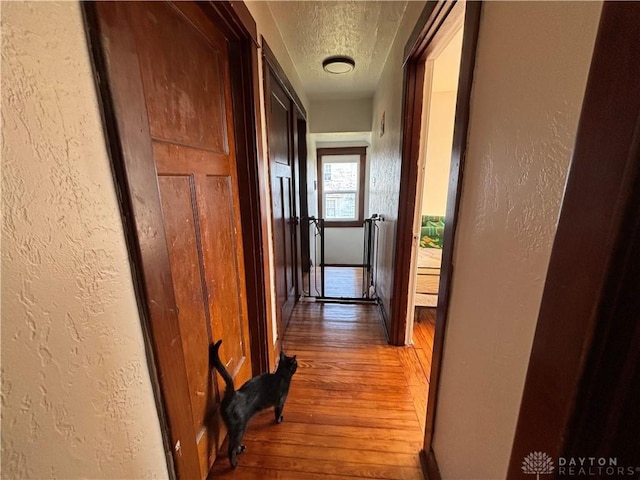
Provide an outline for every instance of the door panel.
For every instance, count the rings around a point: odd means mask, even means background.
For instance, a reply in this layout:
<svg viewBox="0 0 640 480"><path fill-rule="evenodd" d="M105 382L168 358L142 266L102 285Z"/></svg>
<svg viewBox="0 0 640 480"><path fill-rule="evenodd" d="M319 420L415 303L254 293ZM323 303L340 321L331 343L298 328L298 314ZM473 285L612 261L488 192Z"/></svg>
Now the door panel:
<svg viewBox="0 0 640 480"><path fill-rule="evenodd" d="M295 191L292 187L294 183L295 174L293 148L293 103L271 74L268 79L269 108L267 121L272 200L272 207L276 287L276 311L279 337L281 337L288 324L293 308L297 299L296 269L297 243L295 213Z"/></svg>
<svg viewBox="0 0 640 480"><path fill-rule="evenodd" d="M199 264L198 239L196 231L196 223L192 201L194 185L190 176L161 176L158 180L167 242L171 247L169 256L179 322L185 360L194 427L196 432L200 430L207 409L210 385L207 365L201 362L201 351L208 346L207 316L204 303L206 297L198 268L183 268L187 264L195 267Z"/></svg>
<svg viewBox="0 0 640 480"><path fill-rule="evenodd" d="M291 127L290 123L291 119L291 103L277 83L272 82L271 87L271 105L269 125L269 148L270 160L281 165L291 166Z"/></svg>
<svg viewBox="0 0 640 480"><path fill-rule="evenodd" d="M229 176L208 176L199 178L197 195L200 218L207 221L201 223L201 233L203 241L203 259L206 283L209 289L213 339L224 338L223 362L233 377L241 376L236 381L238 387L250 377L250 365L246 361L249 355L247 332L244 326L247 322L243 283L244 271L241 252L236 251L242 244L236 233L240 231L239 225L234 221L239 215L234 209L233 185Z"/></svg>
<svg viewBox="0 0 640 480"><path fill-rule="evenodd" d="M223 339L221 357L238 386L251 377L246 298L238 189L234 143L227 47L225 39L194 4L182 4L178 7L165 3L127 3L127 13L135 27L136 51L139 61L162 210L162 217L171 269L172 284L175 294L195 438L189 439L197 445L201 478L205 478L220 446L224 430L219 415L207 420L207 414L224 389L224 383L218 375L212 376L208 368L208 345L211 340Z"/></svg>
<svg viewBox="0 0 640 480"><path fill-rule="evenodd" d="M226 112L228 103L225 98L224 84L221 80L224 74L222 62L226 60L226 45L224 37L211 26L203 33L173 8L160 2L153 2L148 5L144 3L135 5L137 22L138 53L145 91L150 130L152 138L228 154Z"/></svg>
<svg viewBox="0 0 640 480"><path fill-rule="evenodd" d="M296 253L294 247L295 244L296 228L294 217L294 201L292 185L292 179L289 177L281 177L281 189L283 206L284 210L283 215L285 228L283 233L284 241L284 249L286 255L285 282L288 301L291 296L295 301L295 279Z"/></svg>

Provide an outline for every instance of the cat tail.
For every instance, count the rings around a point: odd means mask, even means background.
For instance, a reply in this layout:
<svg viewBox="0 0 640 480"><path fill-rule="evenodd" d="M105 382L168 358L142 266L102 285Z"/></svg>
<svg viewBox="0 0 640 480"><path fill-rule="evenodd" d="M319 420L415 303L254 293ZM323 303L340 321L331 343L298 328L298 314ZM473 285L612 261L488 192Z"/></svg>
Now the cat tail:
<svg viewBox="0 0 640 480"><path fill-rule="evenodd" d="M209 365L210 369L216 368L220 374L223 378L226 385L225 398L230 396L235 390L234 384L232 378L221 361L219 355L219 350L222 340L220 340L214 344L212 342L209 347Z"/></svg>

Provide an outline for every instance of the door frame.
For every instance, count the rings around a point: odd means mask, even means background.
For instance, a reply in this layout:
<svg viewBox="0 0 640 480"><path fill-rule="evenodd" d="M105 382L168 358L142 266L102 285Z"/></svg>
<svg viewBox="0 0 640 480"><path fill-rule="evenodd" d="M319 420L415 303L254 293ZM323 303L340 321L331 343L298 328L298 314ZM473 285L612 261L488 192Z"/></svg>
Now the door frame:
<svg viewBox="0 0 640 480"><path fill-rule="evenodd" d="M324 224L325 228L344 228L363 227L365 219L365 188L366 166L366 156L367 146L358 147L324 147L316 149L317 167L317 182L318 202L317 209L319 217L325 220ZM358 165L358 202L356 206L357 210L357 219L352 221L327 221L324 217L323 201L324 185L322 170L322 156L345 155L359 156Z"/></svg>
<svg viewBox="0 0 640 480"><path fill-rule="evenodd" d="M268 136L268 129L270 114L271 89L270 85L274 80L284 92L292 103L293 108L292 117L289 119L293 134L290 142L289 149L293 158L292 173L294 190L294 203L291 214L297 216L296 235L296 241L292 244L295 249L293 260L295 272L294 278L295 288L295 304L302 295L302 254L300 229L301 225L301 215L308 206L306 195L304 199L301 198L302 190L306 192L306 166L307 158L299 158L301 154L307 152L306 132L307 126L307 113L303 104L273 52L262 35L261 39L262 47L265 114L267 137L267 146L269 141ZM269 343L276 351L280 348L284 331L278 331L279 337L275 343L271 337ZM277 322L278 329L282 329L281 320L275 318L273 322ZM273 205L272 200L273 191L270 190L271 195L269 199L270 205ZM269 220L273 228L273 212ZM302 161L306 165L303 170L299 165ZM266 154L267 162L270 166L268 150ZM301 178L304 171L305 178ZM300 187L304 183L304 189Z"/></svg>
<svg viewBox="0 0 640 480"><path fill-rule="evenodd" d="M637 261L640 244L640 100L640 64L628 60L640 57L640 31L636 20L640 15L640 2L604 2L579 121L574 148L542 298L510 459L508 478L520 478L523 458L533 451L542 451L555 460L559 457L619 457L624 446L638 454L637 424L623 413L636 412L640 393L637 365L640 360L638 317L640 274ZM594 223L599 226L597 235L591 234Z"/></svg>
<svg viewBox="0 0 640 480"><path fill-rule="evenodd" d="M104 48L101 29L110 27L100 21L96 4L82 1L82 9L106 139L132 273L133 282L141 323L150 378L158 413L169 478L198 478L200 469L196 444L185 440L195 437L190 411L184 359L181 342L174 341L180 334L175 298L171 289L171 274L165 235L162 227L161 206L148 135L148 122L142 95L140 71L136 59L131 56L133 38L126 34L124 40L131 48ZM268 269L266 224L262 210L266 197L261 136L257 30L256 24L243 1L194 3L219 27L228 40L230 52L229 58L239 183L243 243L253 248L244 248L244 255L252 371L254 375L269 371L267 341L269 319L267 302L271 293L264 274Z"/></svg>
<svg viewBox="0 0 640 480"><path fill-rule="evenodd" d="M296 134L299 175L299 191L300 199L297 214L299 218L300 265L302 275L310 273L311 262L308 217L309 217L308 200L308 169L307 160L308 156L307 133L307 122L300 112L298 112L296 123ZM301 291L298 293L302 296L303 283L303 279L299 278ZM305 141L300 141L301 136Z"/></svg>
<svg viewBox="0 0 640 480"><path fill-rule="evenodd" d="M460 2L449 0L428 1L405 46L404 53L404 79L402 129L402 157L396 241L394 259L393 301L391 315L390 343L399 346L405 346L410 295L409 289L412 273L410 267L414 245L413 231L418 193L418 184L425 79L427 74L426 61L435 43L446 37L459 21L463 21L463 43L456 106L449 185L446 212L447 219L443 242L443 249L429 392L427 406L424 446L420 454L424 472L433 480L440 477L432 446L440 376L449 306L453 265L453 255L463 176L469 119L470 103L482 2Z"/></svg>
<svg viewBox="0 0 640 480"><path fill-rule="evenodd" d="M293 102L294 106L297 111L298 118L307 121L307 113L303 104L272 50L263 36L262 38L262 53L264 62L263 65L266 74L267 66L271 67L272 72L277 80ZM265 88L265 98L267 98L266 93L267 93Z"/></svg>

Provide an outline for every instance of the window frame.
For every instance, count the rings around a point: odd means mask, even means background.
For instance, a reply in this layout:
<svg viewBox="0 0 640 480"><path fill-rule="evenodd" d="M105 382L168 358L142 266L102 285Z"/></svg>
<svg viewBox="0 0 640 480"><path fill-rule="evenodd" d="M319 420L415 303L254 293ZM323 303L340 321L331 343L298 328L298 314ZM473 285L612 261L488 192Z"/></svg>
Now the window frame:
<svg viewBox="0 0 640 480"><path fill-rule="evenodd" d="M356 211L357 217L355 220L325 220L325 227L363 227L364 217L365 179L366 173L366 151L367 147L361 147L317 148L317 171L318 193L318 209L319 217L323 218L324 211L323 166L323 157L343 155L359 155L358 170L358 188L356 201L357 203Z"/></svg>

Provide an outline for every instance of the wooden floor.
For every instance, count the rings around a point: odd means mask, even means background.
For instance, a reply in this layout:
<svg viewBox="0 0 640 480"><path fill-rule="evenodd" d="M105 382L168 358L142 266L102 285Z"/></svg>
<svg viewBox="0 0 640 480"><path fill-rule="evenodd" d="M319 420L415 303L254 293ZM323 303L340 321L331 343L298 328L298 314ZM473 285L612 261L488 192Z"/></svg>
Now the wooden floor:
<svg viewBox="0 0 640 480"><path fill-rule="evenodd" d="M413 331L413 342L416 353L422 366L428 382L430 380L430 373L434 339L436 312L436 308L420 307L416 307Z"/></svg>
<svg viewBox="0 0 640 480"><path fill-rule="evenodd" d="M422 446L428 387L424 365L425 345L415 347L392 347L387 344L381 321L375 306L313 303L299 303L295 308L289 327L283 339L283 348L288 355L297 354L299 368L293 378L290 393L283 413L284 421L279 425L274 423L272 408L257 415L251 422L245 436L246 452L239 457L239 468L231 470L223 447L212 470L212 478L259 479L319 480L369 478L407 480L423 480L418 454ZM415 337L422 339L429 338L418 327Z"/></svg>
<svg viewBox="0 0 640 480"><path fill-rule="evenodd" d="M348 298L354 299L363 297L364 292L363 285L363 267L343 267L325 266L325 297ZM305 290L309 290L309 278L310 280L311 296L321 296L321 269L318 267L311 267L310 274L304 274L304 286Z"/></svg>

